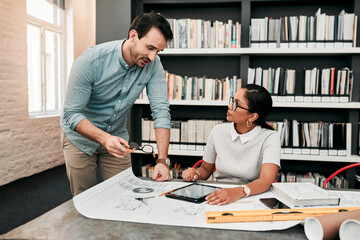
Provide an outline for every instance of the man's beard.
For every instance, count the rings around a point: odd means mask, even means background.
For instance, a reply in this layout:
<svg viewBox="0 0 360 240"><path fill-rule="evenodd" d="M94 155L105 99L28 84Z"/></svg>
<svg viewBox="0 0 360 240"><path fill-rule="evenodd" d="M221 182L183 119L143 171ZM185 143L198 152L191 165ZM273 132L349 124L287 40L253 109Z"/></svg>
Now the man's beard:
<svg viewBox="0 0 360 240"><path fill-rule="evenodd" d="M149 58L145 57L142 57L140 58L135 62L137 66L141 68L146 66L147 64L151 62ZM140 66L140 62L141 60L143 64L141 65L143 66Z"/></svg>

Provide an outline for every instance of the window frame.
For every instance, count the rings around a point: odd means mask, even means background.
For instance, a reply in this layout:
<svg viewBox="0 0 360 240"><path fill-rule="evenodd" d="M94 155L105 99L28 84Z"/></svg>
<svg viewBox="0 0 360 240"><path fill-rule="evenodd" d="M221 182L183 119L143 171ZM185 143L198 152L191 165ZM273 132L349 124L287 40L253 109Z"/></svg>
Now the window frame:
<svg viewBox="0 0 360 240"><path fill-rule="evenodd" d="M65 95L66 85L66 31L65 14L65 10L53 4L52 5L60 10L60 22L59 26L49 23L34 16L27 14L26 26L31 25L40 28L41 36L41 111L33 111L31 113L28 106L28 110L29 118L38 118L55 117L60 116L62 108ZM56 86L56 91L60 92L58 107L58 109L52 110L47 110L46 105L47 101L46 76L46 56L45 49L46 45L45 38L45 33L47 30L60 35L60 66L61 76L60 81L57 87Z"/></svg>

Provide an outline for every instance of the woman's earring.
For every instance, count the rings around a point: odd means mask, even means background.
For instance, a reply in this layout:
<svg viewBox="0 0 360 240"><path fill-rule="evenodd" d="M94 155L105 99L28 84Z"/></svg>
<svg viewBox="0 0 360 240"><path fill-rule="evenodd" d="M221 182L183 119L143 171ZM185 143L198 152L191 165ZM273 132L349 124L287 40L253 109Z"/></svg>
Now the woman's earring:
<svg viewBox="0 0 360 240"><path fill-rule="evenodd" d="M249 129L252 125L252 123L251 121L249 126L249 121L247 119L246 125Z"/></svg>

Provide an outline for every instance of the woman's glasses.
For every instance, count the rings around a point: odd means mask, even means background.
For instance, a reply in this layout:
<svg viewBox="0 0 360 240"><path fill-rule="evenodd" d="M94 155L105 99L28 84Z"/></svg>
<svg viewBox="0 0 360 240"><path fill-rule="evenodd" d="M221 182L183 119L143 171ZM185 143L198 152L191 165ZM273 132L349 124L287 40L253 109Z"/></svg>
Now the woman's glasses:
<svg viewBox="0 0 360 240"><path fill-rule="evenodd" d="M142 147L140 146L139 145L139 144L135 142L131 142L129 145L131 146L127 149L132 152L135 150L139 150L145 152L143 153L148 153L153 155L154 158L156 158L156 154L155 154L153 146L152 146L148 144L143 145Z"/></svg>
<svg viewBox="0 0 360 240"><path fill-rule="evenodd" d="M250 109L242 107L235 102L233 97L230 97L229 102L230 106L231 104L231 108L234 112L237 108L245 109L244 110L250 111Z"/></svg>

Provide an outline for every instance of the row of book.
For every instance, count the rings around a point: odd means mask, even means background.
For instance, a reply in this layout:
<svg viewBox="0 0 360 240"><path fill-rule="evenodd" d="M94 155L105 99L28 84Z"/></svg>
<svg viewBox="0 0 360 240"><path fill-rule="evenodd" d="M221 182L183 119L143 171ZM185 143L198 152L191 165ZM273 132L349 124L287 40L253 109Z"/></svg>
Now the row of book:
<svg viewBox="0 0 360 240"><path fill-rule="evenodd" d="M314 173L310 172L303 174L302 173L290 172L285 173L279 170L276 181L279 182L309 182L314 184L317 186L322 187L326 177L322 174L316 172ZM340 174L336 176L326 184L326 188L348 188L348 181ZM170 175L172 179L182 179L182 172L188 168L182 166L178 163L174 163L170 168ZM142 165L141 170L142 177L152 177L154 169L154 164L148 164ZM217 181L213 174L206 181Z"/></svg>
<svg viewBox="0 0 360 240"><path fill-rule="evenodd" d="M247 83L253 83L265 87L272 95L287 96L295 95L298 96L318 96L325 97L320 100L326 102L331 102L330 96L346 96L345 100L349 101L352 99L353 80L354 76L353 71L346 67L341 69L335 69L334 67L321 69L318 68L297 70L291 69L284 69L281 67L264 69L260 67L255 68L248 68L248 74ZM304 101L304 98L297 98L297 101Z"/></svg>
<svg viewBox="0 0 360 240"><path fill-rule="evenodd" d="M335 47L356 47L356 41L357 17L354 13L347 13L343 10L337 15L328 15L322 12L319 8L315 15L316 16L306 16L302 15L298 16L287 16L276 19L270 17L260 18L251 18L250 35L250 46L253 48L290 48Z"/></svg>
<svg viewBox="0 0 360 240"><path fill-rule="evenodd" d="M178 19L169 18L168 20L172 30L174 36L173 40L168 42L167 48L241 48L241 24L238 22L233 23L232 19L227 21L229 22L224 22L216 20L214 21L199 19L192 19L188 18Z"/></svg>
<svg viewBox="0 0 360 240"><path fill-rule="evenodd" d="M241 86L241 79L238 79L237 76L229 77L222 79L218 79L203 77L195 77L181 76L176 74L170 73L169 74L166 70L165 74L168 90L168 96L169 100L216 100L227 101L231 97L233 97L236 92ZM147 99L146 88L139 97L141 99Z"/></svg>
<svg viewBox="0 0 360 240"><path fill-rule="evenodd" d="M300 122L296 120L289 121L285 119L282 121L270 121L268 122L274 129L278 131L280 135L281 145L284 149L284 153L295 154L329 155L350 156L351 154L351 135L352 123L347 123L313 122Z"/></svg>
<svg viewBox="0 0 360 240"><path fill-rule="evenodd" d="M350 102L352 98L354 73L348 66L341 69L335 69L334 67L321 69L317 68L297 70L291 69L285 69L281 67L273 68L272 67L264 69L260 67L248 68L247 84L253 83L265 87L273 97L273 101L278 101L317 102ZM169 100L216 100L225 101L234 96L236 92L242 85L242 80L236 76L219 79L205 77L194 77L182 76L166 71L165 72ZM138 99L147 99L146 89L144 89Z"/></svg>
<svg viewBox="0 0 360 240"><path fill-rule="evenodd" d="M289 121L285 119L282 121L267 121L275 130L279 132L282 150L282 153L290 154L294 154L332 156L351 156L351 133L352 123L311 122L300 122L296 120ZM170 131L170 150L181 150L204 151L204 147L208 139L208 136L211 130L215 125L223 123L223 120L205 120L191 119L186 121L173 121L173 125ZM156 148L156 142L154 126L154 121L144 118L142 120L142 140L143 144L148 143L152 145Z"/></svg>
<svg viewBox="0 0 360 240"><path fill-rule="evenodd" d="M281 154L292 155L300 155L323 156L349 156L351 152L350 147L338 149L337 148L327 149L307 147L302 147L282 146L281 149ZM205 149L206 143L189 143L173 142L169 144L169 150L180 151L185 151L183 152L189 151L191 152L196 151L200 153L206 150ZM142 146L147 145L151 145L157 151L157 146L155 141L142 141Z"/></svg>
<svg viewBox="0 0 360 240"><path fill-rule="evenodd" d="M316 186L323 187L323 183L327 178L322 174L315 172L314 173L310 172L304 174L300 173L292 172L288 172L286 173L279 171L277 178L277 182L309 182L315 184ZM326 184L326 188L348 188L348 181L340 174L336 176Z"/></svg>
<svg viewBox="0 0 360 240"><path fill-rule="evenodd" d="M202 120L193 119L185 121L172 121L173 125L170 131L170 143L191 143L198 144L196 143L204 144L207 142L208 136L211 130L214 126L224 122L221 120ZM154 121L144 118L142 120L142 141L145 142L152 141L152 142L156 141L155 134L154 125Z"/></svg>

